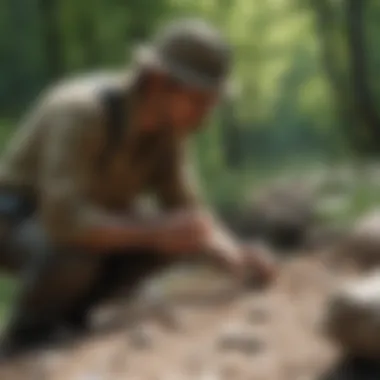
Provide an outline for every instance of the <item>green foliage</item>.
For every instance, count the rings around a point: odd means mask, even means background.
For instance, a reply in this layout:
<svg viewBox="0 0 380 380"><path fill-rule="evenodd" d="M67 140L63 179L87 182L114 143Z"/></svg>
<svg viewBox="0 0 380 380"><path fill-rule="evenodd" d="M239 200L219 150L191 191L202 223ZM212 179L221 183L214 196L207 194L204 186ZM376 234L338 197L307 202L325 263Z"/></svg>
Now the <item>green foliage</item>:
<svg viewBox="0 0 380 380"><path fill-rule="evenodd" d="M346 1L324 0L265 0L259 1L233 0L132 0L127 2L120 0L53 0L49 2L41 0L5 0L0 3L0 71L0 116L18 120L41 90L58 76L106 67L126 67L134 46L149 37L160 25L173 18L187 16L202 17L217 25L234 47L235 61L232 79L237 89L236 98L213 115L209 127L195 137L199 167L207 193L213 199L226 199L240 192L241 181L233 178L242 178L290 162L315 160L334 161L346 153L347 141L344 137L355 127L352 139L370 131L362 118L352 113L352 96L349 76L350 58L348 53L345 20ZM380 50L377 46L379 27L380 7L377 1L370 0L365 8L367 45L369 50L368 75L373 98L377 99L380 92L380 82L377 75ZM10 129L1 125L0 132L2 142Z"/></svg>
<svg viewBox="0 0 380 380"><path fill-rule="evenodd" d="M17 290L18 283L12 278L1 275L0 280L0 331L3 327L3 324L9 316L11 309L11 305L14 298L16 294Z"/></svg>
<svg viewBox="0 0 380 380"><path fill-rule="evenodd" d="M56 0L48 2L41 0L5 0L0 3L0 41L1 51L0 69L3 74L0 78L0 115L18 119L36 96L54 77L105 67L126 66L135 45L150 36L160 25L176 17L191 16L204 18L219 26L235 49L235 64L232 78L238 90L235 101L227 111L215 113L209 128L196 137L200 166L204 177L216 184L227 180L245 167L258 169L263 165L271 165L304 156L332 159L340 156L346 145L341 133L351 127L337 111L338 104L350 102L347 88L337 90L326 68L323 50L327 49L341 79L347 77L348 59L344 28L344 2L329 0L268 0L258 1L236 0L201 0L196 2L188 0L132 0L128 2L120 0ZM370 51L370 81L375 97L379 94L379 82L376 76L380 54L377 48L378 20L380 9L376 1L372 0L367 7L366 17L368 21L367 32ZM318 31L318 11L326 9L331 17L326 24L326 39ZM239 157L234 158L239 165L229 165L231 151L239 151ZM226 145L232 139L236 148L227 150Z"/></svg>

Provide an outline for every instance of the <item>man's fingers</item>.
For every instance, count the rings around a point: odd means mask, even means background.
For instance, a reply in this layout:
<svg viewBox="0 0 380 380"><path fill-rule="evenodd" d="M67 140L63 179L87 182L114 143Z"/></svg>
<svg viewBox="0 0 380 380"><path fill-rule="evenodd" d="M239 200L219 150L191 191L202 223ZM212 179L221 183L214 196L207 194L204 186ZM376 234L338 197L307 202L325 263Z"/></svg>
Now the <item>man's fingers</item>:
<svg viewBox="0 0 380 380"><path fill-rule="evenodd" d="M246 247L244 254L247 266L251 272L250 274L252 277L256 277L267 282L271 282L276 279L279 271L279 267L275 255L271 253L268 249L261 246L252 246L250 247Z"/></svg>

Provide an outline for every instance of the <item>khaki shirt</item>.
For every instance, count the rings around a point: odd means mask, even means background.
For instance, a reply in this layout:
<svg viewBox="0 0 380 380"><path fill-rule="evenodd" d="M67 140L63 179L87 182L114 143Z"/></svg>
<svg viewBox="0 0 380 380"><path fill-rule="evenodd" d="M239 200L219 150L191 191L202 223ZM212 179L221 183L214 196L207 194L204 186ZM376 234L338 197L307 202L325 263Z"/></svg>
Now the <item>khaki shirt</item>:
<svg viewBox="0 0 380 380"><path fill-rule="evenodd" d="M33 193L37 200L37 212L51 236L60 240L69 241L83 230L92 226L101 225L108 219L112 220L116 213L124 214L139 195L148 192L155 194L162 207L180 207L197 203L197 197L186 161L185 141L180 141L167 131L158 133L154 136L138 130L131 124L126 123L121 139L101 170L99 170L99 157L104 151L107 138L107 122L104 105L99 96L99 90L105 85L112 88L123 85L128 91L126 105L132 104L131 79L118 73L103 73L70 80L56 85L40 98L8 144L0 163L0 187L9 186Z"/></svg>

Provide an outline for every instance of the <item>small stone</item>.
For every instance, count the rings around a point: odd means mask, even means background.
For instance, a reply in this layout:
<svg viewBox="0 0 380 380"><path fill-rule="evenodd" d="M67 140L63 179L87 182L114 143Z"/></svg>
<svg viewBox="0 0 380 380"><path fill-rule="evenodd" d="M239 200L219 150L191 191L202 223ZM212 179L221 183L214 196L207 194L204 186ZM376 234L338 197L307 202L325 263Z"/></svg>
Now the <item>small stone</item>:
<svg viewBox="0 0 380 380"><path fill-rule="evenodd" d="M221 334L218 338L217 342L218 348L224 351L231 351L229 350L238 351L247 354L253 354L258 352L262 350L264 346L264 342L255 335L240 329L236 329L229 328Z"/></svg>
<svg viewBox="0 0 380 380"><path fill-rule="evenodd" d="M183 327L183 326L180 315L173 307L166 305L157 305L155 309L154 310L154 315L157 321L165 328L171 331L181 331Z"/></svg>
<svg viewBox="0 0 380 380"><path fill-rule="evenodd" d="M254 307L253 307L248 311L247 316L248 322L253 323L263 323L268 321L270 317L270 311L262 307L256 307L258 306Z"/></svg>
<svg viewBox="0 0 380 380"><path fill-rule="evenodd" d="M153 344L153 342L152 333L146 329L140 328L136 328L129 334L130 342L133 348L140 350L148 349L152 348Z"/></svg>

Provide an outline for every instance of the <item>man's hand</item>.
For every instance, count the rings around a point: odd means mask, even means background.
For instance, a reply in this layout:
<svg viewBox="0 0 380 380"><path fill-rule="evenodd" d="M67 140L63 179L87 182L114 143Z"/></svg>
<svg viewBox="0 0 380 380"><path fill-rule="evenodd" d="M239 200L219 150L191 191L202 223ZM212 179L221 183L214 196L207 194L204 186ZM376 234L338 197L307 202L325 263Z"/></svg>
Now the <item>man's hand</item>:
<svg viewBox="0 0 380 380"><path fill-rule="evenodd" d="M233 238L224 230L219 226L213 224L212 230L203 248L204 253L226 269L228 271L238 278L244 277L246 263L242 254L241 248Z"/></svg>
<svg viewBox="0 0 380 380"><path fill-rule="evenodd" d="M226 267L226 269L239 279L249 282L254 281L267 284L273 281L277 275L277 265L274 257L268 249L264 245L256 244L240 244L225 231L216 227L211 240L208 241L210 254Z"/></svg>
<svg viewBox="0 0 380 380"><path fill-rule="evenodd" d="M247 269L246 276L246 280L257 280L264 283L269 283L274 281L277 276L278 272L277 262L276 262L275 258L269 250L268 248L263 245L259 244L245 244L247 245L242 245L241 250L244 261L246 265L245 266Z"/></svg>
<svg viewBox="0 0 380 380"><path fill-rule="evenodd" d="M187 211L185 210L165 216L155 228L153 241L154 247L159 249L169 254L174 254L179 255L194 252L202 252L224 267L231 273L238 278L243 280L256 279L266 282L270 282L275 276L277 271L274 259L271 254L260 245L240 245L209 213L202 211Z"/></svg>

